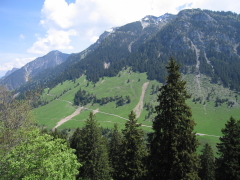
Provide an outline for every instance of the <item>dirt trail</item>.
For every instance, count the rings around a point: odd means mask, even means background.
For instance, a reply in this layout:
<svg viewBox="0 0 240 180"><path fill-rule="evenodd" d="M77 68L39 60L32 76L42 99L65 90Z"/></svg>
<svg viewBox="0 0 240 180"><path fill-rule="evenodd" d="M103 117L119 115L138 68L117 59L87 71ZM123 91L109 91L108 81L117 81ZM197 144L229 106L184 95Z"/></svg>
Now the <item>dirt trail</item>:
<svg viewBox="0 0 240 180"><path fill-rule="evenodd" d="M95 114L99 112L99 111L98 107L96 110L93 110L93 114Z"/></svg>
<svg viewBox="0 0 240 180"><path fill-rule="evenodd" d="M52 128L52 132L53 131L58 127L66 122L70 120L77 121L86 121L84 120L79 120L71 119L80 113L82 109L93 111L93 113L100 113L112 116L115 116L122 119L130 121L129 120L129 119L119 116L115 114L112 114L104 112L99 111L98 107L96 110L82 107L78 107L73 114L70 115L60 120L55 127ZM142 88L142 92L139 103L138 104L134 109L134 112L136 108L139 113L138 115L140 116L142 108L143 108L143 101L146 90L148 86L149 82L147 82L143 84ZM219 138L220 136L205 134L200 133L196 133L196 135L201 136L210 136ZM55 99L57 100L67 102L70 104L72 104L72 102L64 100L59 99ZM101 122L115 123L117 122L108 121L103 121ZM141 126L152 128L152 126L143 125L143 123ZM47 94L47 95L51 96L55 96L53 95ZM120 123L118 122L120 124L126 124L124 123Z"/></svg>
<svg viewBox="0 0 240 180"><path fill-rule="evenodd" d="M82 109L82 107L78 107L75 111L75 112L68 116L60 120L55 127L53 127L52 131L53 131L58 127L64 123L70 120L75 116L79 114Z"/></svg>
<svg viewBox="0 0 240 180"><path fill-rule="evenodd" d="M136 113L136 118L139 118L141 114L143 107L143 102L146 90L149 84L149 82L147 82L143 84L142 89L142 93L140 97L139 103L137 105L134 109L133 111Z"/></svg>
<svg viewBox="0 0 240 180"><path fill-rule="evenodd" d="M206 134L196 133L197 136L210 136L219 138L221 136L212 135Z"/></svg>

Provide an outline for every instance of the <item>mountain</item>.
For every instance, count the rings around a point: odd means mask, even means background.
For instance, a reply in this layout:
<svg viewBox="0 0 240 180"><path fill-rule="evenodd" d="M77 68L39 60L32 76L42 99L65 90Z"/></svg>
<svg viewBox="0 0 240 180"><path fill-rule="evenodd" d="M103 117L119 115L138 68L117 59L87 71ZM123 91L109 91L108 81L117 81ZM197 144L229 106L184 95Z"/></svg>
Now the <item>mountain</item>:
<svg viewBox="0 0 240 180"><path fill-rule="evenodd" d="M2 79L0 80L0 84L7 86L8 89L11 90L15 89L27 82L39 73L46 69L59 65L66 60L69 56L69 54L66 54L56 50L57 51L52 51L45 55L45 56L37 58L34 60L26 64L26 65L19 69L17 69L6 76Z"/></svg>
<svg viewBox="0 0 240 180"><path fill-rule="evenodd" d="M14 68L16 67L12 68L12 70L7 71L4 77L8 76L9 75L19 69L20 68Z"/></svg>
<svg viewBox="0 0 240 180"><path fill-rule="evenodd" d="M182 73L192 73L198 75L199 77L204 74L212 78L212 83L221 83L226 87L230 87L231 89L240 90L239 81L240 83L240 74L239 70L240 66L240 40L239 36L240 30L240 19L239 15L231 12L217 12L206 10L194 9L196 10L184 10L178 13L177 17L162 29L149 41L141 46L137 52L128 57L126 65L132 66L134 71L147 72L149 79L155 79L161 82L164 82L165 74L160 72L165 72L164 65L171 55L174 57L182 64Z"/></svg>
<svg viewBox="0 0 240 180"><path fill-rule="evenodd" d="M46 70L31 79L33 80L27 84L19 89L19 91L24 91L28 89L33 89L36 85L44 87L53 87L59 83L69 79L75 79L77 78L86 72L89 78L93 76L95 82L99 77L99 75L95 76L96 74L100 73L100 76L109 75L116 75L116 70L112 71L106 72L113 63L122 59L127 58L131 53L136 51L139 47L167 24L177 16L170 14L166 14L159 17L151 16L147 16L140 20L135 22L130 23L120 27L116 27L106 31L99 37L98 41L85 50L79 53L70 55L68 59L63 63L59 66Z"/></svg>
<svg viewBox="0 0 240 180"><path fill-rule="evenodd" d="M143 128L147 131L151 131L152 120L155 116L154 110L157 103L157 95L159 87L164 84L167 73L165 66L172 55L182 64L181 68L182 78L187 81L186 88L192 98L186 102L192 108L193 117L197 124L196 130L202 143L208 142L214 144L221 135L221 130L230 116L240 119L239 107L240 73L240 18L238 14L230 12L219 12L198 9L182 10L176 15L167 14L159 17L147 16L139 21L133 22L120 27L116 27L103 33L91 51L87 50L77 54L72 54L64 63L70 62L64 68L58 69L62 64L53 68L54 76L44 74L38 79L34 78L23 87L27 89L34 89L37 85L42 92L34 109L37 121L45 127L49 128L59 127L60 129L81 127L91 110L96 113L101 126L111 128L114 122L118 122L122 129L130 111L134 110L137 114L139 122L143 124Z"/></svg>
<svg viewBox="0 0 240 180"><path fill-rule="evenodd" d="M35 89L35 88L40 86L41 87L51 86L52 81L56 78L69 67L87 56L89 54L95 50L99 45L103 39L107 36L108 36L109 32L106 31L100 36L96 43L93 44L86 49L81 52L77 53L73 53L69 55L69 56L64 62L59 65L52 67L48 68L37 74L35 75L37 76L32 77L31 81L29 81L26 83L20 86L18 90L17 88L17 91L22 92L29 90Z"/></svg>
<svg viewBox="0 0 240 180"><path fill-rule="evenodd" d="M80 53L70 55L64 64L44 71L37 76L33 77L31 82L27 83L21 90L34 89L37 85L41 87L53 87L62 82L76 79L85 74L90 81L96 82L101 78L105 76L113 77L125 67L131 67L134 72L147 72L148 79L152 80L156 80L163 83L165 82L166 71L164 67L169 57L173 56L182 64L181 71L185 74L190 73L194 74L200 78L202 74L206 75L211 78L212 83L221 83L224 87L228 87L236 90L240 90L240 73L238 70L240 67L240 48L239 44L240 40L238 36L240 32L240 19L238 14L230 12L217 12L208 10L194 9L180 11L177 15L166 14L159 17L151 16L147 16L139 21L133 22L120 27L116 27L104 32L96 43Z"/></svg>

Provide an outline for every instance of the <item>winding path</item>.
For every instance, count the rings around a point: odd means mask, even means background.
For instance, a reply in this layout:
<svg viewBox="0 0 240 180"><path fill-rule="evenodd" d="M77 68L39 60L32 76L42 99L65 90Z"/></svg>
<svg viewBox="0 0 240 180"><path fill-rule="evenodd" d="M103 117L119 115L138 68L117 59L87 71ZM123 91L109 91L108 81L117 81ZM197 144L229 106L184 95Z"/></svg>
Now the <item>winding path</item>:
<svg viewBox="0 0 240 180"><path fill-rule="evenodd" d="M100 113L113 116L129 121L129 119L119 116L115 114L105 113L107 112L102 112L97 109L96 110L83 107L78 107L75 111L75 112L68 116L60 120L55 127L52 128L52 131L55 131L56 128L60 126L66 122L70 120L77 121L86 121L84 120L77 120L71 119L74 117L79 114L80 114L81 110L84 109L92 111L96 113ZM141 107L141 105L139 105L141 101L143 102L144 96L149 83L150 82L147 82L143 84L142 89L142 94L140 98L140 100L138 104L135 108L138 106ZM205 134L200 133L196 133L196 135L201 136L210 136L219 138L220 136ZM55 99L57 100L67 102L70 104L74 104L72 102L64 100L59 99ZM143 124L140 126L152 128L152 126L143 125ZM104 122L110 123L114 123L116 122L108 121L101 121ZM53 95L47 94L47 95L51 96L55 96ZM126 124L124 123L118 123L121 124ZM140 112L141 114L141 111Z"/></svg>
<svg viewBox="0 0 240 180"><path fill-rule="evenodd" d="M78 107L75 111L75 112L68 116L60 120L55 127L53 127L52 131L55 131L56 128L60 126L64 123L70 120L75 116L78 115L83 108L82 107Z"/></svg>

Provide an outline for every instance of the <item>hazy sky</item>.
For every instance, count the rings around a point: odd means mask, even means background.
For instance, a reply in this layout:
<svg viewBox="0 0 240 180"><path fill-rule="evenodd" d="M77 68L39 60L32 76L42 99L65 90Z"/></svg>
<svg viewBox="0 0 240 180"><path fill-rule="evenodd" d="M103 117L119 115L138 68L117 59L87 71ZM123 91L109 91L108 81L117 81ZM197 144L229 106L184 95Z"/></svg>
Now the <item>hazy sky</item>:
<svg viewBox="0 0 240 180"><path fill-rule="evenodd" d="M97 40L100 34L113 27L124 25L124 24L142 19L146 15L160 16L166 13L176 14L183 9L196 8L207 9L217 11L231 11L240 14L240 4L238 0L153 0L0 0L0 77L4 75L6 72L14 67L21 67L37 57L40 57L52 50L58 50L67 53L74 53L82 51Z"/></svg>

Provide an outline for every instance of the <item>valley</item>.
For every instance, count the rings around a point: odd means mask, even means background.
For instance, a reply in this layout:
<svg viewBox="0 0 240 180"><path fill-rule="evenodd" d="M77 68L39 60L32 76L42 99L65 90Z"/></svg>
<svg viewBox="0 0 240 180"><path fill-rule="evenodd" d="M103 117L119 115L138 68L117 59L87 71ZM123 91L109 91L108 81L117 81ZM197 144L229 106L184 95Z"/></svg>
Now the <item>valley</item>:
<svg viewBox="0 0 240 180"><path fill-rule="evenodd" d="M3 179L120 179L195 179L240 179L239 153L240 149L240 20L239 14L229 11L214 11L200 8L194 9L196 3L175 2L175 13L166 8L168 3L159 2L165 10L157 12L155 3L151 2L151 12L144 5L141 13L149 12L142 17L137 11L141 2L133 2L134 6L128 18L126 15L131 3L120 12L113 10L113 14L120 14L116 20L107 12L99 12L115 3L91 1L89 9L84 2L77 1L73 2L45 0L42 6L40 22L37 26L29 19L23 18L22 26L28 26L27 31L22 31L15 21L9 22L7 16L2 18L8 20L4 23L12 30L18 30L18 33L6 32L7 38L3 42L5 49L2 54L3 62L0 71L6 73L0 80L0 173ZM8 8L6 12L16 15L19 9L12 11ZM29 18L40 15L31 11ZM99 9L101 3L107 3ZM90 10L91 15L85 13ZM168 12L159 16L164 11ZM41 25L46 30L41 30ZM11 63L6 62L11 58ZM16 28L7 24L13 24Z"/></svg>
<svg viewBox="0 0 240 180"><path fill-rule="evenodd" d="M33 112L39 125L49 130L75 129L84 126L90 112L95 113L101 127L112 129L114 123L118 123L122 130L130 112L134 110L138 119L138 123L142 123L142 129L147 133L152 131L152 122L156 115L155 108L158 104L157 100L158 90L166 81L167 71L165 67L170 57L174 57L181 65L180 71L182 75L182 79L187 82L186 88L191 97L186 103L191 107L193 117L196 124L194 131L202 144L209 142L216 153L216 144L222 134L221 130L232 115L235 119L240 119L239 105L240 77L239 70L240 66L239 25L240 19L236 13L228 12L219 12L197 9L184 9L176 15L167 13L159 17L151 16L146 16L140 20L116 27L102 33L97 41L81 52L69 54L65 54L59 51L52 51L42 57L36 59L2 79L0 84L5 85L10 89L15 89L15 93L19 95L19 99L23 98L29 91L36 95L34 99L36 100Z"/></svg>
<svg viewBox="0 0 240 180"><path fill-rule="evenodd" d="M36 117L37 122L48 129L57 128L60 130L69 128L72 129L83 126L91 111L95 112L100 126L111 129L113 127L113 123L118 123L120 128L124 128L125 123L131 110L136 110L138 115L138 122L142 124L142 128L146 132L151 132L152 121L156 114L154 113L149 114L149 109L146 108L148 103L153 109L157 104L157 96L158 92L155 89L162 85L156 81L149 81L147 78L146 73L134 73L129 68L120 72L116 77L105 77L96 83L88 82L84 75L77 79L75 83L72 81L66 81L57 85L56 87L50 90L47 87L40 99L50 102L47 105L39 107L33 110ZM193 117L196 123L195 130L200 143L204 144L207 142L211 144L216 153L216 143L219 142L219 136L221 136L221 130L231 115L232 116L240 120L240 106L236 98L238 94L228 88L224 88L221 84L211 84L210 80L207 76L203 75L196 79L196 76L190 74L182 75L182 79L188 82L186 86L188 91L193 96L187 102L192 109ZM102 106L97 103L89 103L83 107L74 106L73 103L74 95L80 88L90 93L96 94L98 98L129 95L132 102L116 107L116 102L110 102ZM229 100L216 106L216 98L227 99ZM229 102L235 102L232 107L228 106Z"/></svg>

